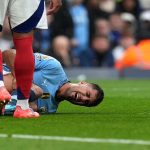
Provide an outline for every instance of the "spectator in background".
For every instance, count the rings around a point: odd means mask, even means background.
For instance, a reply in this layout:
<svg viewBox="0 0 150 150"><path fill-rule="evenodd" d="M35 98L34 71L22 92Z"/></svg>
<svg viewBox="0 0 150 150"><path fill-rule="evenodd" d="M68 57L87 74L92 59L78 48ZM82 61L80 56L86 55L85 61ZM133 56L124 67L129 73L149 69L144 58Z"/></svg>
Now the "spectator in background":
<svg viewBox="0 0 150 150"><path fill-rule="evenodd" d="M113 48L112 53L113 53L114 61L116 62L121 59L122 59L124 53L127 48L135 44L135 40L134 36L130 35L124 35L120 38L119 42L117 46Z"/></svg>
<svg viewBox="0 0 150 150"><path fill-rule="evenodd" d="M91 41L93 36L95 33L95 21L99 18L107 18L109 17L109 13L105 11L100 9L99 5L99 3L100 5L99 0L84 0L84 2L88 10L89 23L89 27L90 41Z"/></svg>
<svg viewBox="0 0 150 150"><path fill-rule="evenodd" d="M86 8L83 4L83 0L73 0L70 9L70 13L72 17L74 26L73 35L72 43L73 49L72 48L73 58L75 58L75 61L73 62L75 66L80 66L84 65L82 62L81 56L81 52L82 54L84 50L85 54L87 49L88 49L89 45L89 22L88 13Z"/></svg>
<svg viewBox="0 0 150 150"><path fill-rule="evenodd" d="M110 49L110 45L111 45L109 40L108 37L103 35L104 36L100 35L95 35L93 38L92 43L91 52L93 52L93 58L90 60L93 64L93 66L100 67L113 67L114 65L114 59L112 53L112 51Z"/></svg>
<svg viewBox="0 0 150 150"><path fill-rule="evenodd" d="M53 20L51 26L51 35L53 40L56 36L63 35L69 37L67 38L72 38L73 36L73 32L74 26L71 14L70 13L69 8L68 1L64 0L62 0L63 5L62 6L59 10L58 12L53 15Z"/></svg>
<svg viewBox="0 0 150 150"><path fill-rule="evenodd" d="M145 10L147 11L143 11L140 16L139 29L139 31L137 33L137 39L145 38L149 38L150 36L150 10Z"/></svg>
<svg viewBox="0 0 150 150"><path fill-rule="evenodd" d="M109 37L110 35L111 30L110 29L110 25L108 19L102 18L97 18L95 21L95 34L99 34L100 35Z"/></svg>
<svg viewBox="0 0 150 150"><path fill-rule="evenodd" d="M63 35L69 37L67 38L72 38L73 34L73 23L71 15L70 15L68 2L66 0L62 0L63 5L62 6L59 10L59 11L54 14L50 15L52 16L47 16L48 20L48 26L49 26L48 30L37 31L35 34L34 46L34 50L35 52L39 52L44 54L49 55L49 54L51 50L52 43L51 43L54 38L60 35ZM47 6L48 8L48 5Z"/></svg>
<svg viewBox="0 0 150 150"><path fill-rule="evenodd" d="M135 32L137 31L137 22L135 17L133 17L135 16L129 13L123 13L121 14L121 18L123 21L123 27L122 34L124 35L128 35L135 36Z"/></svg>
<svg viewBox="0 0 150 150"><path fill-rule="evenodd" d="M114 14L110 16L110 19L102 18L98 18L95 22L95 34L99 34L99 35L108 37L109 41L110 39L111 47L115 47L119 42L120 37L121 39L123 25L123 21L122 21L120 16L117 15L119 14Z"/></svg>
<svg viewBox="0 0 150 150"><path fill-rule="evenodd" d="M52 56L58 59L64 67L70 67L72 66L71 57L71 50L70 52L71 46L71 41L68 39L73 37L73 21L69 11L69 6L67 1L66 0L62 0L63 5L62 6L59 10L59 11L54 14L50 16L47 16L48 18L49 29L36 32L35 34L34 49L35 52L39 52L44 54Z"/></svg>
<svg viewBox="0 0 150 150"><path fill-rule="evenodd" d="M122 1L118 1L116 5L116 11L121 12L121 13L126 12L130 13L134 15L136 19L138 19L140 14L142 10L139 0L120 0Z"/></svg>
<svg viewBox="0 0 150 150"><path fill-rule="evenodd" d="M52 47L51 54L48 54L54 56L55 58L59 60L62 65L62 66L67 67L71 67L72 63L71 62L71 56L70 52L71 53L70 49L71 49L70 45L70 41L68 37L66 36L61 35L56 37L55 37L52 42Z"/></svg>
<svg viewBox="0 0 150 150"><path fill-rule="evenodd" d="M113 47L117 46L119 43L119 41L122 35L123 27L123 21L121 17L120 13L116 12L114 12L110 14L109 21L110 30L111 34L110 32L112 47Z"/></svg>
<svg viewBox="0 0 150 150"><path fill-rule="evenodd" d="M116 45L113 49L113 55L116 62L119 59L121 59L125 49L127 49L129 46L134 45L136 40L135 41L135 36L136 26L137 28L136 24L136 20L134 16L132 14L128 13L122 13L120 16L120 17L122 21L122 28L120 33L120 37L118 39L116 43Z"/></svg>

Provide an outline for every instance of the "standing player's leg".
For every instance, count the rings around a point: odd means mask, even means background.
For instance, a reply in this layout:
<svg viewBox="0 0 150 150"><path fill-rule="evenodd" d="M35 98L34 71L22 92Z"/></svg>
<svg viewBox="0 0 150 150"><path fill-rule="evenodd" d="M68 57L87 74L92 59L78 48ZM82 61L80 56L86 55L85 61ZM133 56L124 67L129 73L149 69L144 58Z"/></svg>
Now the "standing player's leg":
<svg viewBox="0 0 150 150"><path fill-rule="evenodd" d="M28 99L29 101L29 95L33 78L34 66L34 62L32 46L33 37L33 33L32 32L27 34L18 33L14 33L13 35L14 43L16 50L16 54L14 66L15 71L15 75L17 83L17 109L14 114L14 117L19 118L26 118L35 117L39 117L39 114L30 110L29 108L29 104Z"/></svg>
<svg viewBox="0 0 150 150"><path fill-rule="evenodd" d="M16 118L31 118L39 117L39 114L35 112L31 111L31 109L29 109L29 104L28 102L29 98L29 94L33 77L34 67L34 59L32 47L33 35L33 29L37 27L40 28L47 28L47 24L44 0L35 0L33 1L29 0L23 1L25 0L20 0L18 1L12 0L13 4L12 6L10 2L10 6L9 10L10 14L10 21L13 34L14 45L16 49L16 54L14 66L17 85L17 106L13 116Z"/></svg>

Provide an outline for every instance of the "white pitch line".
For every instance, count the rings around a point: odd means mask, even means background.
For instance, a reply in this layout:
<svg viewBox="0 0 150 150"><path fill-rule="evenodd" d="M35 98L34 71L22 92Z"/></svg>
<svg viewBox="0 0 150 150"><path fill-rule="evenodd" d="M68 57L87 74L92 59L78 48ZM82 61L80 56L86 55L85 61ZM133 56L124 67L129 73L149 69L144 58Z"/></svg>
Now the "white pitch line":
<svg viewBox="0 0 150 150"><path fill-rule="evenodd" d="M6 134L0 134L0 138L7 138L9 136Z"/></svg>
<svg viewBox="0 0 150 150"><path fill-rule="evenodd" d="M95 138L85 138L75 137L71 137L55 136L50 136L34 135L27 135L17 134L13 134L11 137L11 138L16 139L25 139L40 140L52 140L59 141L74 142L92 143L106 143L121 144L127 144L142 145L150 145L150 141L143 140L139 140L125 139L111 139Z"/></svg>
<svg viewBox="0 0 150 150"><path fill-rule="evenodd" d="M51 136L35 135L27 135L17 134L13 134L10 136L9 136L6 134L0 134L0 138L7 138L9 137L15 139L24 139L41 140L52 140L57 141L74 142L91 143L104 143L121 144L125 144L142 145L150 145L150 141L143 140L139 140L125 139L111 139L95 138L85 138L75 137L71 137L55 136Z"/></svg>

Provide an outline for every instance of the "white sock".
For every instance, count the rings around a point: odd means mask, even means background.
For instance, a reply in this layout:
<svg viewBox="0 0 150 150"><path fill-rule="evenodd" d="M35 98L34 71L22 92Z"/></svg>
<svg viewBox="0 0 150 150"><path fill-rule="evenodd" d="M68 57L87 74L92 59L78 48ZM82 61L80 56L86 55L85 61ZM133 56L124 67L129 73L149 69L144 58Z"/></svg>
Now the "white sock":
<svg viewBox="0 0 150 150"><path fill-rule="evenodd" d="M25 100L17 100L17 104L16 105L21 107L23 110L28 109L29 109L29 104L28 99L23 99Z"/></svg>
<svg viewBox="0 0 150 150"><path fill-rule="evenodd" d="M4 86L4 83L1 79L0 82L0 87Z"/></svg>

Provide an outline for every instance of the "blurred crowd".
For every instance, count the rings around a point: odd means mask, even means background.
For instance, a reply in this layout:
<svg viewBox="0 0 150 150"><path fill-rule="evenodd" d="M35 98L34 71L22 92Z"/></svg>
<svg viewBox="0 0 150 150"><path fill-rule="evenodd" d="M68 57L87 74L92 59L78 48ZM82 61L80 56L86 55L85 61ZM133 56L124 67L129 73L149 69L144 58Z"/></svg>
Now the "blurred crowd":
<svg viewBox="0 0 150 150"><path fill-rule="evenodd" d="M63 4L60 10L56 13L48 17L49 30L35 31L34 47L34 51L53 56L59 60L65 68L74 67L114 67L118 69L125 67L135 66L139 66L142 68L150 69L150 0L62 0ZM9 26L6 25L3 34L3 40L0 41L0 46L3 49L7 49L13 47L8 31Z"/></svg>

